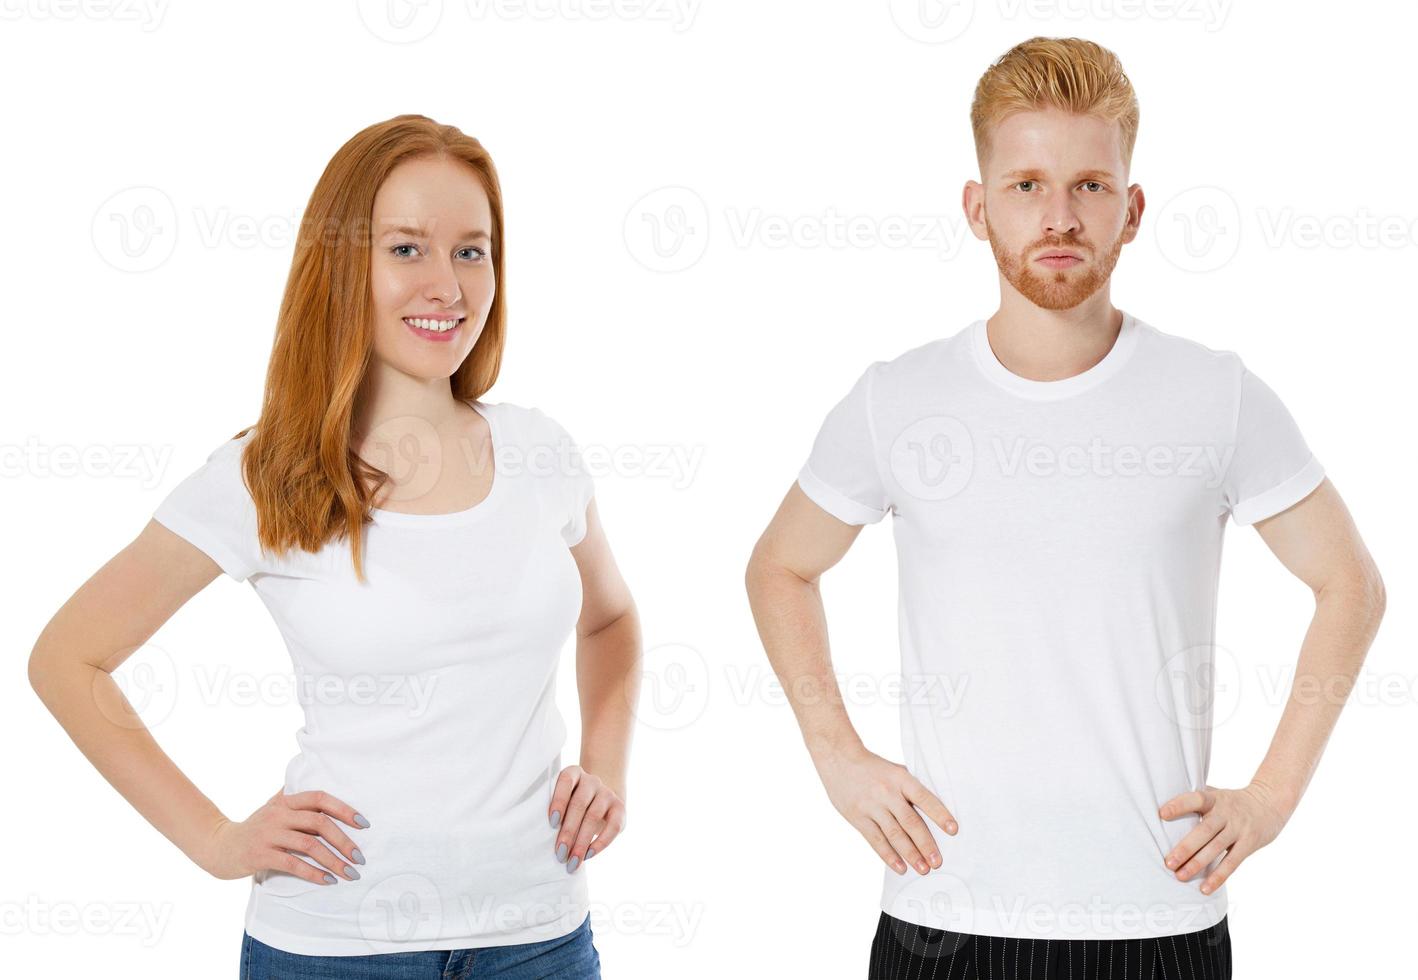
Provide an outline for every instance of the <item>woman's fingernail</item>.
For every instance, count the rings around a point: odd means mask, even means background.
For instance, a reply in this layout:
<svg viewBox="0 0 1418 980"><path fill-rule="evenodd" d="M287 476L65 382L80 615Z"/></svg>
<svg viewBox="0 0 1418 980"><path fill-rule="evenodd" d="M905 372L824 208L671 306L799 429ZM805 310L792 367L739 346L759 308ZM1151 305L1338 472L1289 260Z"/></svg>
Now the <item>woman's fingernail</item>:
<svg viewBox="0 0 1418 980"><path fill-rule="evenodd" d="M361 828L368 828L370 825L369 821L359 813L354 813L354 821L357 826Z"/></svg>
<svg viewBox="0 0 1418 980"><path fill-rule="evenodd" d="M352 851L352 856L356 863L363 865L366 861L360 849L355 847Z"/></svg>
<svg viewBox="0 0 1418 980"><path fill-rule="evenodd" d="M958 830L958 826L953 822L949 822L946 826L946 830L950 833L954 834Z"/></svg>
<svg viewBox="0 0 1418 980"><path fill-rule="evenodd" d="M593 846L588 849L586 856L586 860L589 861L595 852L595 847Z"/></svg>
<svg viewBox="0 0 1418 980"><path fill-rule="evenodd" d="M563 842L564 843L559 844L557 850L557 860L560 862L565 862L569 848L567 844Z"/></svg>
<svg viewBox="0 0 1418 980"><path fill-rule="evenodd" d="M555 829L559 827L561 815L559 810L554 810L551 815L550 820L551 827Z"/></svg>
<svg viewBox="0 0 1418 980"><path fill-rule="evenodd" d="M567 865L567 872L573 874L580 862L580 859L576 857L572 857L570 861Z"/></svg>
<svg viewBox="0 0 1418 980"><path fill-rule="evenodd" d="M360 879L360 874L350 866L346 865L344 871L347 877L356 880Z"/></svg>
<svg viewBox="0 0 1418 980"><path fill-rule="evenodd" d="M338 881L333 874L326 872L324 875L324 880L326 884L334 884Z"/></svg>

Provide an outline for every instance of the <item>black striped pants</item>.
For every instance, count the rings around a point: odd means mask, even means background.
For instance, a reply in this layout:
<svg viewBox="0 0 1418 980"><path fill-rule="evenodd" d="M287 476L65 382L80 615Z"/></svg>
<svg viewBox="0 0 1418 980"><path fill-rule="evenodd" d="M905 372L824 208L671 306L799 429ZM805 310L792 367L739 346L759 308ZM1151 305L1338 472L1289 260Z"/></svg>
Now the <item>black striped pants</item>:
<svg viewBox="0 0 1418 980"><path fill-rule="evenodd" d="M868 980L1085 980L1231 980L1231 949L1226 917L1207 929L1178 935L1138 939L1101 940L1019 939L966 934L920 926L893 917L882 911L871 949Z"/></svg>

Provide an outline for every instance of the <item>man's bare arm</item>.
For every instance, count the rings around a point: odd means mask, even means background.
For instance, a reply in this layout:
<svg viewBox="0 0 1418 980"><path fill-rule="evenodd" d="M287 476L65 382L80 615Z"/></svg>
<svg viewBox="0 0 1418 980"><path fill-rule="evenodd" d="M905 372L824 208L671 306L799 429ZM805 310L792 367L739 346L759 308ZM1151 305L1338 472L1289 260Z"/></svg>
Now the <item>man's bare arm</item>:
<svg viewBox="0 0 1418 980"><path fill-rule="evenodd" d="M1294 684L1272 743L1253 780L1270 791L1287 814L1294 811L1311 778L1378 629L1386 604L1385 588L1379 572L1337 490L1326 478L1315 491L1291 508L1255 524L1258 533L1283 565L1314 591L1315 611L1301 646Z"/></svg>
<svg viewBox="0 0 1418 980"><path fill-rule="evenodd" d="M1301 648L1294 686L1267 754L1249 785L1238 790L1207 787L1182 794L1164 803L1158 813L1171 821L1197 813L1203 817L1163 859L1179 880L1190 880L1222 858L1199 885L1202 894L1213 894L1249 856L1274 840L1292 815L1312 775L1381 620L1385 605L1384 585L1338 493L1326 479L1311 494L1285 511L1256 523L1256 530L1282 563L1315 592L1316 609Z"/></svg>
<svg viewBox="0 0 1418 980"><path fill-rule="evenodd" d="M882 859L898 873L905 873L908 862L923 874L942 863L938 847L916 807L949 833L956 833L955 821L943 803L904 767L868 751L848 718L832 668L825 613L819 587L820 576L842 558L862 528L847 524L818 507L795 482L756 545L746 571L746 586L755 621L768 658L792 706L806 745L834 807L866 838Z"/></svg>
<svg viewBox="0 0 1418 980"><path fill-rule="evenodd" d="M822 510L794 483L755 547L746 574L746 584L755 621L771 665L786 690L809 752L815 757L823 753L862 749L863 745L844 708L831 664L825 612L819 587L820 576L842 559L863 527L847 524Z"/></svg>

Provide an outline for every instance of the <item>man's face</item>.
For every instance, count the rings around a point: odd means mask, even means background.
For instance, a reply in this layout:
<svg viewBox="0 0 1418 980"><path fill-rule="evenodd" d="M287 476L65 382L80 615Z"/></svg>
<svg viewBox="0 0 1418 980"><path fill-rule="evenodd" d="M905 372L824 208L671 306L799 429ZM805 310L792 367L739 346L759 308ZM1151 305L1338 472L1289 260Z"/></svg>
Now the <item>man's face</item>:
<svg viewBox="0 0 1418 980"><path fill-rule="evenodd" d="M1003 278L1028 300L1043 309L1064 310L1078 306L1108 281L1124 243L1134 239L1143 204L1140 186L1126 187L1118 123L1051 109L1016 113L996 125L989 157L984 161L983 184L967 184L966 210L978 237L987 237ZM1071 254L1074 258L1048 259L1055 252Z"/></svg>

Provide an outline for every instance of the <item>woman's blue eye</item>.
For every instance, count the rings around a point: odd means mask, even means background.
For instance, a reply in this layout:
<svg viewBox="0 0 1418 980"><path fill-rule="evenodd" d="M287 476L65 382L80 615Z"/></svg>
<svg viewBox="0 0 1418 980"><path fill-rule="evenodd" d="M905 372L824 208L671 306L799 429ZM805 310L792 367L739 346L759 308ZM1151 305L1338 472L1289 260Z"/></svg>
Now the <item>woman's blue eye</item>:
<svg viewBox="0 0 1418 980"><path fill-rule="evenodd" d="M406 243L391 247L390 251L398 257L403 258L412 257L400 251L402 249L413 249L417 250L418 246L410 243ZM481 258L486 258L486 252L482 249L474 246L470 246L459 250L460 253L470 251L474 251L478 253Z"/></svg>

